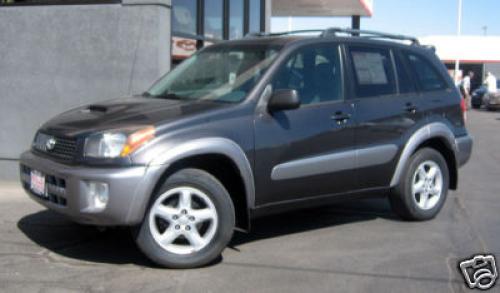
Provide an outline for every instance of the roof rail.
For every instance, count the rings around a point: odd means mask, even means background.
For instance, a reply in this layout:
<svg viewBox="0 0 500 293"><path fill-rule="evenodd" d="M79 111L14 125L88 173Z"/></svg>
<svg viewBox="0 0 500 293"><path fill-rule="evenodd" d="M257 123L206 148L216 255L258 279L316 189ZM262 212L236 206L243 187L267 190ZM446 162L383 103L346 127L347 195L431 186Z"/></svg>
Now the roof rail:
<svg viewBox="0 0 500 293"><path fill-rule="evenodd" d="M405 41L410 41L414 45L420 45L418 39L414 37L402 35L390 34L381 32L366 30L360 30L345 28L332 27L322 30L317 29L299 30L289 31L285 32L267 33L263 32L251 33L248 34L244 37L260 37L281 36L297 34L306 33L320 33L320 37L335 37L339 34L345 34L350 35L356 37L361 37L375 39L387 39Z"/></svg>
<svg viewBox="0 0 500 293"><path fill-rule="evenodd" d="M325 29L321 35L323 37L333 37L340 33L343 34L347 34L353 36L382 39L388 39L406 41L410 41L414 45L420 45L418 39L414 37L402 35L391 34L375 31L365 30L361 30L345 28L338 28L334 27Z"/></svg>
<svg viewBox="0 0 500 293"><path fill-rule="evenodd" d="M282 32L277 32L271 33L261 32L249 33L244 37L261 37L278 36L291 35L295 34L308 33L322 33L325 31L321 29L310 29L308 30L298 30Z"/></svg>

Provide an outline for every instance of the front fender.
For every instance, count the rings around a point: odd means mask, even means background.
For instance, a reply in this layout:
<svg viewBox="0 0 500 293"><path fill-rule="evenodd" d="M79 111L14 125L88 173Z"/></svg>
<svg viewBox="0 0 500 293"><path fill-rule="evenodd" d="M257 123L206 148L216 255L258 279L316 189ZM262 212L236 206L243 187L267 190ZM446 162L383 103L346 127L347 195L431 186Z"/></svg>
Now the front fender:
<svg viewBox="0 0 500 293"><path fill-rule="evenodd" d="M220 137L211 137L205 138L195 139L175 146L157 156L150 162L149 167L160 170L162 174L168 167L176 161L197 155L212 154L217 154L224 155L231 159L237 167L245 186L247 205L248 208L253 208L255 204L255 187L252 168L245 153L237 143L229 139Z"/></svg>

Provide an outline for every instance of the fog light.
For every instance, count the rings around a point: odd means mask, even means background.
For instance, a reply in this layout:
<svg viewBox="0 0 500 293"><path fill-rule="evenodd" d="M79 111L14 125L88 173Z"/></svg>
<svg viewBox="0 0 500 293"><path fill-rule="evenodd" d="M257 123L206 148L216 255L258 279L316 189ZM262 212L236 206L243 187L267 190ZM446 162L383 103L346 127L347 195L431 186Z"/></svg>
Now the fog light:
<svg viewBox="0 0 500 293"><path fill-rule="evenodd" d="M101 210L103 210L106 206L108 202L109 198L109 188L107 183L97 182L96 182L90 181L92 182L88 182L88 189L90 202L94 209Z"/></svg>

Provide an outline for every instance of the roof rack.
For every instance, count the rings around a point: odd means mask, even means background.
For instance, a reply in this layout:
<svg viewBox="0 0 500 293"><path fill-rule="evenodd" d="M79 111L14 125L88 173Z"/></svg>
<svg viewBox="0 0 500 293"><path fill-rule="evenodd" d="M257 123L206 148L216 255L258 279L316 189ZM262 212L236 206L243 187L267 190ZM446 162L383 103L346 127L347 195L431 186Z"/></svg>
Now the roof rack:
<svg viewBox="0 0 500 293"><path fill-rule="evenodd" d="M392 34L375 31L365 30L361 30L345 28L327 28L322 32L321 37L333 37L340 33L349 35L353 36L370 38L377 39L388 39L406 41L410 41L414 45L420 45L420 44L417 38L409 36Z"/></svg>
<svg viewBox="0 0 500 293"><path fill-rule="evenodd" d="M261 37L280 36L289 35L307 33L322 33L325 31L321 29L312 29L310 30L297 30L282 32L277 32L271 33L261 32L249 33L244 37Z"/></svg>
<svg viewBox="0 0 500 293"><path fill-rule="evenodd" d="M410 41L412 45L420 45L418 39L414 37L402 35L390 34L381 32L366 30L360 30L354 29L333 27L322 30L315 29L305 30L297 30L285 32L269 33L260 32L247 34L246 37L260 37L281 36L297 34L310 33L320 33L320 37L335 37L339 34L345 34L350 35L354 37L361 37L375 39L387 39L405 41Z"/></svg>

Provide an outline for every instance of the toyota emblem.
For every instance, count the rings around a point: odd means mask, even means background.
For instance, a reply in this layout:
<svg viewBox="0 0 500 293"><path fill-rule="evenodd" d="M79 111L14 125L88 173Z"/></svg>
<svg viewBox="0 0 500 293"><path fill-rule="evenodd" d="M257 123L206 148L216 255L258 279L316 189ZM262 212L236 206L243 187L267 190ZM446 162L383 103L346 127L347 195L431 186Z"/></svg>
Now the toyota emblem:
<svg viewBox="0 0 500 293"><path fill-rule="evenodd" d="M56 144L56 139L53 137L50 138L46 141L45 146L47 150L53 150Z"/></svg>

